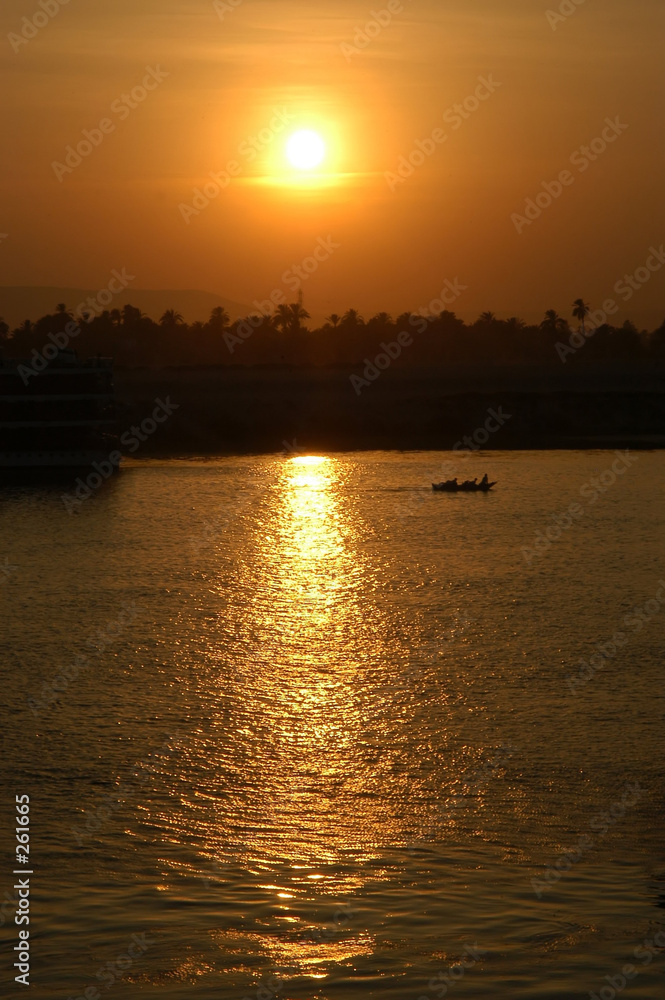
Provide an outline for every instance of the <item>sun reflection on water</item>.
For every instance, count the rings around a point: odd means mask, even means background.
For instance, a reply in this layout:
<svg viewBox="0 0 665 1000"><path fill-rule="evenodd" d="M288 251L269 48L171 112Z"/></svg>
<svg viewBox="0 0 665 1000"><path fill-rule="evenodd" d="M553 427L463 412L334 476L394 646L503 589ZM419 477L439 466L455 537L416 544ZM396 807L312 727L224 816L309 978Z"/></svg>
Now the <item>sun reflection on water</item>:
<svg viewBox="0 0 665 1000"><path fill-rule="evenodd" d="M367 642L371 636L380 656L383 640L382 617L363 600L368 569L357 524L344 487L346 466L334 458L307 454L276 463L263 505L256 509L252 542L235 568L233 584L219 582L220 601L228 608L236 630L225 632L223 620L209 660L221 664L210 692L211 738L193 749L183 767L190 777L203 774L204 788L191 792L172 838L182 843L197 840L203 868L217 865L217 878L209 888L244 908L249 894L258 918L246 925L248 950L259 950L292 975L325 977L332 966L372 952L372 936L332 924L332 914L350 901L367 880L358 874L357 859L376 860L390 822L380 796L369 791L376 772L367 758L366 719L358 681ZM218 932L220 948L239 937L230 929Z"/></svg>

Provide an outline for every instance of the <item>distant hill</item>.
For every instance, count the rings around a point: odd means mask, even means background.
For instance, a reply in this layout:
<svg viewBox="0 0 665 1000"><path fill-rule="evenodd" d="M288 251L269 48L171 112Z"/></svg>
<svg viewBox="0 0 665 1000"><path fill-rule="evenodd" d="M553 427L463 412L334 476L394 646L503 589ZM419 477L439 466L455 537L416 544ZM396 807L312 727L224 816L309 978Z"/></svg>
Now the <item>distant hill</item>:
<svg viewBox="0 0 665 1000"><path fill-rule="evenodd" d="M155 321L169 308L181 313L188 323L207 320L212 309L218 306L224 307L233 319L246 315L250 307L208 292L193 290L141 290L130 287L117 295L107 308L121 308L127 304L134 305ZM89 297L96 297L100 289L91 290L55 287L26 287L0 287L0 316L12 329L27 319L34 321L44 315L54 312L57 304L63 302L72 310Z"/></svg>

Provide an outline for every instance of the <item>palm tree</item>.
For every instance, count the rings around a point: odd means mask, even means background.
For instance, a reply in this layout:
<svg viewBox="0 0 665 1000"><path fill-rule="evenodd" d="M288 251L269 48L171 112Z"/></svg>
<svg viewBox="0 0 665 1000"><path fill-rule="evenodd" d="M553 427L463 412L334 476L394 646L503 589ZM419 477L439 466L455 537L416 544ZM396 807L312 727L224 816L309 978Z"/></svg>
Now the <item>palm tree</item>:
<svg viewBox="0 0 665 1000"><path fill-rule="evenodd" d="M480 314L479 318L479 322L488 324L493 323L496 319L495 314L489 311L487 311Z"/></svg>
<svg viewBox="0 0 665 1000"><path fill-rule="evenodd" d="M274 325L276 329L286 332L289 328L291 321L291 311L289 306L285 304L280 304L277 308L274 318Z"/></svg>
<svg viewBox="0 0 665 1000"><path fill-rule="evenodd" d="M395 324L396 328L403 330L407 330L410 325L412 325L412 317L416 316L420 319L421 317L417 314L409 312L405 312L396 317Z"/></svg>
<svg viewBox="0 0 665 1000"><path fill-rule="evenodd" d="M545 312L544 320L540 324L540 329L546 330L552 332L564 329L567 325L567 321L562 317L560 317L554 309L550 309Z"/></svg>
<svg viewBox="0 0 665 1000"><path fill-rule="evenodd" d="M9 332L9 326L4 321L2 317L0 317L0 341L6 339Z"/></svg>
<svg viewBox="0 0 665 1000"><path fill-rule="evenodd" d="M356 327L361 325L365 322L357 310L352 308L346 311L342 318L342 322L349 327Z"/></svg>
<svg viewBox="0 0 665 1000"><path fill-rule="evenodd" d="M31 336L35 329L35 324L29 320L25 320L22 324L14 330L14 336L16 337L23 336L27 338Z"/></svg>
<svg viewBox="0 0 665 1000"><path fill-rule="evenodd" d="M585 321L590 311L590 307L580 298L574 301L572 315L581 322L582 333L585 334Z"/></svg>
<svg viewBox="0 0 665 1000"><path fill-rule="evenodd" d="M122 320L123 326L130 326L137 323L144 318L144 315L140 309L128 304L123 307L122 312Z"/></svg>
<svg viewBox="0 0 665 1000"><path fill-rule="evenodd" d="M330 324L333 328L337 327L341 320L341 318L337 313L333 313L326 318L326 322Z"/></svg>
<svg viewBox="0 0 665 1000"><path fill-rule="evenodd" d="M219 306L212 309L208 323L209 328L218 333L223 334L229 329L231 321L230 316L226 310L223 307Z"/></svg>
<svg viewBox="0 0 665 1000"><path fill-rule="evenodd" d="M56 307L56 312L59 314L67 314L67 308L65 303L58 303Z"/></svg>
<svg viewBox="0 0 665 1000"><path fill-rule="evenodd" d="M293 334L298 334L303 330L302 321L310 318L310 314L303 307L300 302L291 304L286 308L288 308L290 315L289 331Z"/></svg>
<svg viewBox="0 0 665 1000"><path fill-rule="evenodd" d="M509 317L505 322L506 326L513 330L517 331L525 329L526 325L525 321L517 317Z"/></svg>
<svg viewBox="0 0 665 1000"><path fill-rule="evenodd" d="M370 319L369 323L376 326L385 327L389 326L392 322L392 317L388 313L384 311L377 314Z"/></svg>
<svg viewBox="0 0 665 1000"><path fill-rule="evenodd" d="M160 325L166 327L173 328L184 323L184 318L180 313L172 309L167 309L158 322Z"/></svg>
<svg viewBox="0 0 665 1000"><path fill-rule="evenodd" d="M278 306L275 316L270 318L274 327L284 332L296 335L303 331L302 321L311 317L299 302L290 304L282 304Z"/></svg>

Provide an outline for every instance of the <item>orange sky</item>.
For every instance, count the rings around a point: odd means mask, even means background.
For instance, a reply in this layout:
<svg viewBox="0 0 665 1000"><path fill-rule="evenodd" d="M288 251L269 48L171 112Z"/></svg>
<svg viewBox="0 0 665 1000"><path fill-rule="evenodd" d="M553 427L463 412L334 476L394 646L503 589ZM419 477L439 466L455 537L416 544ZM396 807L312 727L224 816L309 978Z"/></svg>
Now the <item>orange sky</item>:
<svg viewBox="0 0 665 1000"><path fill-rule="evenodd" d="M613 297L626 315L651 328L664 319L663 269L628 295L615 287L624 274L633 274L665 240L662 186L663 0L555 0L549 9L574 12L554 18L538 0L392 0L388 2L243 0L161 0L40 0L4 0L2 61L3 127L0 227L0 284L105 288L111 269L126 267L136 276L135 288L197 288L249 303L281 288L293 298L284 274L312 254L319 238L339 244L303 283L305 305L315 317L354 306L365 314L425 307L449 280L466 286L451 308L467 319L487 309L536 321L549 306L569 315L571 300L581 295L595 307ZM326 178L301 184L284 168L284 140L297 127L317 128L330 143ZM229 183L198 215L183 210L200 187L235 161ZM397 166L438 129L430 153L408 178L396 179ZM92 151L67 173L65 155L105 120ZM567 182L550 205L544 187L568 169ZM529 225L524 221L526 200L540 195L542 211ZM350 53L357 30L367 24L373 37ZM576 151L597 139L593 160ZM617 123L611 142L606 119Z"/></svg>

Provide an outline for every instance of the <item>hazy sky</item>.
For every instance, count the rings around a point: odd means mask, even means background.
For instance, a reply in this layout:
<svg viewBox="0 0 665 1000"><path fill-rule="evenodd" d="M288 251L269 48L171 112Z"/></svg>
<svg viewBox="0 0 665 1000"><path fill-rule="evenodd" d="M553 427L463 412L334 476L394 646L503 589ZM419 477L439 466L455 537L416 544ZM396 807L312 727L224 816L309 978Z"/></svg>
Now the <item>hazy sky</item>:
<svg viewBox="0 0 665 1000"><path fill-rule="evenodd" d="M613 297L638 323L655 327L665 318L664 268L628 296L616 282L636 271L665 240L663 170L663 1L651 0L552 0L509 0L390 0L345 0L296 3L279 0L70 0L17 0L2 0L1 78L3 98L0 284L105 288L112 270L127 267L137 288L197 288L247 303L281 289L293 300L292 267L311 255L319 239L337 244L303 284L305 305L315 316L356 306L363 314L423 307L439 294L446 280L466 287L450 307L467 319L486 309L535 320L550 306L569 315L572 299L582 296L596 306ZM289 133L303 127L319 130L329 147L325 178L304 183L285 164L283 149ZM231 165L232 178L208 206L192 211L194 191ZM65 155L106 118L106 132L91 132L96 145L80 162ZM558 198L543 188L567 170ZM438 141L424 142L428 155L412 152L436 130ZM540 194L540 207L525 215L526 202Z"/></svg>

